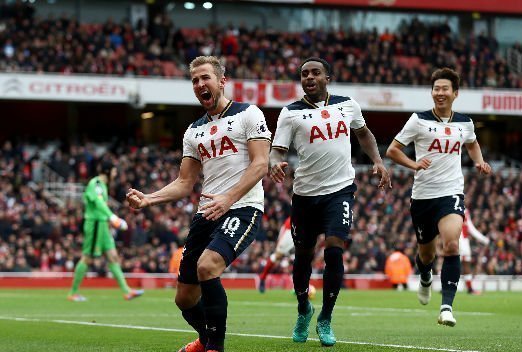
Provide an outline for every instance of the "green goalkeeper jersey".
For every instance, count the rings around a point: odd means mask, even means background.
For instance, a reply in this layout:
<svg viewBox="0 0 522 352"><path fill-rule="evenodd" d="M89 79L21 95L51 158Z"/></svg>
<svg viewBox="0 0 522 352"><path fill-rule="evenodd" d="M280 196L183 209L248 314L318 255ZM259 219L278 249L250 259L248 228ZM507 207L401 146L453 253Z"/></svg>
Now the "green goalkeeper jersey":
<svg viewBox="0 0 522 352"><path fill-rule="evenodd" d="M108 221L110 217L113 213L109 208L107 204L108 198L108 189L106 184L97 176L91 179L88 184L84 192L83 197L84 202L85 206L84 217L87 220Z"/></svg>

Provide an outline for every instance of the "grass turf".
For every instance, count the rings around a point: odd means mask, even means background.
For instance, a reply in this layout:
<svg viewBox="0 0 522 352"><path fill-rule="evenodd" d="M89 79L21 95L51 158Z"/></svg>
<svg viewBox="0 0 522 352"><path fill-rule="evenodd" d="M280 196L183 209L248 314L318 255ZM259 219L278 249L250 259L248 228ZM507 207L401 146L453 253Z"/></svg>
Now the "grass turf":
<svg viewBox="0 0 522 352"><path fill-rule="evenodd" d="M46 352L75 351L176 351L187 342L196 337L173 302L174 290L150 290L142 297L127 303L118 290L85 290L81 292L90 299L82 304L66 301L66 290L24 290L0 289L0 351L33 351ZM376 291L341 291L334 313L333 327L339 342L328 351L427 351L431 350L450 351L522 351L522 294L489 292L481 296L470 296L459 292L454 308L458 326L453 328L440 326L436 323L440 298L435 292L429 306L419 306L414 292ZM273 290L263 295L251 290L228 290L229 308L226 347L226 351L285 351L325 351L317 340L315 322L321 303L320 291L313 302L317 311L310 328L310 340L303 344L292 343L290 336L296 317L295 297L287 291Z"/></svg>

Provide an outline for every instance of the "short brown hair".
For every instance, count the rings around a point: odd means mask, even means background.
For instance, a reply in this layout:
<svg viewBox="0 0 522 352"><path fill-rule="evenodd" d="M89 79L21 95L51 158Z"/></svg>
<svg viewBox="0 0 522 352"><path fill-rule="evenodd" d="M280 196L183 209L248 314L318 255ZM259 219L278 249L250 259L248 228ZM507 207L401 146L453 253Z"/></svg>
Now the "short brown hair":
<svg viewBox="0 0 522 352"><path fill-rule="evenodd" d="M192 61L189 66L189 71L192 72L195 68L205 64L210 64L213 66L215 74L219 78L223 77L225 72L225 67L220 63L219 59L215 56L199 56L192 60Z"/></svg>
<svg viewBox="0 0 522 352"><path fill-rule="evenodd" d="M451 81L453 90L455 91L459 90L460 77L458 73L455 71L447 67L444 67L433 72L431 78L432 90L436 80L443 79L447 79Z"/></svg>

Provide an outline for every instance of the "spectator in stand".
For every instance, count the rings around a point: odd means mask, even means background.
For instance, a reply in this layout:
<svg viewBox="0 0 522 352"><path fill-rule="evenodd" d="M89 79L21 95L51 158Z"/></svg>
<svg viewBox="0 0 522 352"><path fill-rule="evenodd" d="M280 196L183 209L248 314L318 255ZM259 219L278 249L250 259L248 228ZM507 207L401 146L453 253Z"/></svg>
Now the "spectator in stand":
<svg viewBox="0 0 522 352"><path fill-rule="evenodd" d="M179 173L180 151L150 146L138 147L134 145L121 144L116 148L87 141L81 144L74 143L61 147L53 142L37 145L7 142L0 144L0 271L5 271L5 264L8 257L14 260L17 249L22 247L31 271L73 271L74 265L81 257L82 206L70 198L63 207L57 206L43 190L43 180L22 178L23 165L35 155L34 150L39 152L40 164L31 164L31 175L37 175L48 162L48 157L55 148L61 149L62 157L69 161L66 172L72 182L82 182L96 175L94 166L103 154L116 162L121 170L111 189L112 198L121 201L130 185L139 185L148 190L165 185ZM414 260L415 237L409 218L409 195L412 185L411 175L402 169L395 172L393 189L383 195L373 186L371 178L362 170L357 172L359 202L354 205L354 212L357 216L352 228L352 245L344 254L345 273L360 273L364 270L379 274L384 271L384 260L396 241L404 243L405 255ZM487 247L478 246L472 247L472 257L476 259L475 269L477 273L515 273L516 260L522 257L522 173L501 166L496 176L482 177L472 172L465 174L466 196L472 206L471 214L477 229L492 240ZM117 237L116 246L122 260L122 271L131 272L136 258L149 250L151 245L160 246L163 240L181 245L187 233L191 217L196 208L200 185L198 180L194 193L174 206L163 206L131 216L126 208L113 208L129 223L129 229ZM289 191L292 186L292 178L286 178L284 184L276 184L266 177L263 181L265 192L265 214L262 220L262 230L247 256L243 258L240 266L230 266L230 272L243 272L260 273L263 261L275 250L279 230L290 211ZM313 273L321 274L324 270L324 260L319 251L313 263ZM164 266L161 262L166 257L151 253L147 255L157 262L157 272L168 272L168 265ZM33 226L37 215L50 229L45 235ZM56 264L53 242L61 242L62 259L60 266ZM152 230L156 222L163 222L162 228L168 230L161 240ZM370 254L376 259L371 268L364 268L364 262ZM77 160L84 160L87 166L86 173L80 173ZM291 269L290 261L288 267L279 267L281 273ZM100 264L104 269L107 264L106 258L102 257ZM440 264L434 266L434 273L440 273ZM167 242L167 259L172 255ZM464 165L471 166L464 154ZM291 175L295 172L291 167L287 172ZM41 238L33 235L33 230L40 234ZM49 238L51 247L44 246ZM494 258L503 258L499 261L493 262Z"/></svg>
<svg viewBox="0 0 522 352"><path fill-rule="evenodd" d="M167 13L157 13L147 28L141 20L134 29L126 19L119 24L109 18L103 23L81 24L67 16L53 17L44 20L34 16L32 5L12 5L17 11L5 11L7 23L6 30L0 33L0 40L4 43L0 57L0 68L9 72L53 72L66 74L81 73L106 74L122 76L144 76L189 77L188 63L199 55L221 55L226 61L227 70L237 79L290 80L298 76L299 58L314 55L324 56L332 62L332 79L341 82L361 83L429 85L429 71L444 65L450 65L462 73L462 86L477 87L522 88L521 76L510 72L505 59L500 55L496 38L481 34L464 40L445 23L429 23L414 19L401 25L394 33L387 28L382 34L375 29L352 30L308 30L303 33L279 32L273 30L249 29L242 25L237 28L233 23L223 27L211 24L208 28L190 29L175 28ZM515 50L520 50L520 43L513 46ZM328 49L323 43L328 40Z"/></svg>

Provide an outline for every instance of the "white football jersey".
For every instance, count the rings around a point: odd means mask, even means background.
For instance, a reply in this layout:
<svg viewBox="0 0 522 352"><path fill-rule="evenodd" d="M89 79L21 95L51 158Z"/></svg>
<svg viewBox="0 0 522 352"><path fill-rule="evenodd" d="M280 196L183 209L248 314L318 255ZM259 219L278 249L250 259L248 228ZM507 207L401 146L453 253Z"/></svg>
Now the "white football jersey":
<svg viewBox="0 0 522 352"><path fill-rule="evenodd" d="M294 193L303 196L314 196L334 193L352 184L355 177L355 172L351 162L350 128L357 129L364 127L365 123L359 104L348 97L327 95L326 100L322 103L312 103L306 97L283 108L279 116L272 148L287 150L292 143L297 151L298 157L298 164L293 185Z"/></svg>
<svg viewBox="0 0 522 352"><path fill-rule="evenodd" d="M465 115L454 112L446 123L431 110L426 112L413 113L403 128L394 139L405 146L413 142L415 147L416 161L425 158L431 159L431 165L425 170L420 170L415 172L412 195L412 199L429 199L458 194L464 194L464 178L462 173L461 160L462 147L464 143L471 143L475 141L476 137L472 120Z"/></svg>
<svg viewBox="0 0 522 352"><path fill-rule="evenodd" d="M237 184L250 163L247 145L248 141L260 139L270 141L271 134L267 127L263 113L257 106L244 103L240 103L231 101L220 115L213 116L205 115L190 125L185 133L183 141L183 157L189 157L201 162L203 175L203 193L224 194ZM253 188L238 201L232 205L231 209L249 206L254 207L262 211L264 210L264 193L261 180ZM207 203L211 200L201 196L199 207Z"/></svg>

